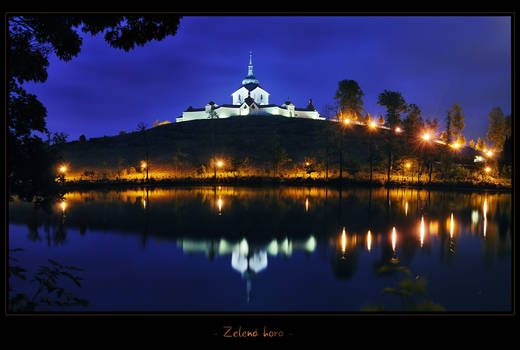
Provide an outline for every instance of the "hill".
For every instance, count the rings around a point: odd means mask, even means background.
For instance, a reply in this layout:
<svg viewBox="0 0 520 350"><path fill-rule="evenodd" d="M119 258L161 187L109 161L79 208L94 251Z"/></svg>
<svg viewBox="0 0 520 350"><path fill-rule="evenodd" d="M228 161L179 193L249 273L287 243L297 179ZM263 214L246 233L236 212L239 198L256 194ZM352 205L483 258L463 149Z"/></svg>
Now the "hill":
<svg viewBox="0 0 520 350"><path fill-rule="evenodd" d="M339 126L338 122L273 116L252 116L210 120L200 120L162 125L146 130L144 134L137 132L108 137L94 138L84 142L76 141L67 143L61 146L63 161L68 166L67 179L108 178L142 179L144 175L140 166L148 151L149 176L157 179L177 177L213 176L213 157L223 161L219 174L228 176L239 175L269 176L278 175L276 167L281 166L278 174L300 176L324 174L328 165L329 177L338 173ZM351 174L368 168L369 143L373 142L376 170L383 169L386 159L384 136L392 131L384 129L373 131L362 125L351 125L345 128L341 143L345 160L344 168ZM472 163L474 151L468 148L463 152L465 163ZM442 154L446 146L433 144L434 154ZM419 152L415 159L422 158ZM95 173L86 174L85 170Z"/></svg>

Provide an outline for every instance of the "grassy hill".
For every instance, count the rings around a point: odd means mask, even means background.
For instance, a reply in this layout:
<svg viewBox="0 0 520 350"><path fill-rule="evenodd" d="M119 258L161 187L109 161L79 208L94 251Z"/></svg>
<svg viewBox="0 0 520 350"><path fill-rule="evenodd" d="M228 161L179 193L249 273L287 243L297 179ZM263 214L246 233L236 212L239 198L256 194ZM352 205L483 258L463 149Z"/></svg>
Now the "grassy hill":
<svg viewBox="0 0 520 350"><path fill-rule="evenodd" d="M158 179L179 176L213 176L213 166L211 162L214 154L225 165L219 170L219 174L233 175L233 170L239 170L240 175L268 176L272 174L273 159L285 153L290 160L281 168L281 175L305 176L306 170L313 169L324 173L327 150L329 154L329 176L334 176L338 169L338 157L332 130L339 128L337 122L272 116L252 116L210 120L198 120L164 125L146 130L144 135L138 132L109 137L91 139L85 142L75 141L61 145L64 163L68 165L67 179L87 178L84 174L85 169L94 171L93 179L103 177L114 179L119 175L122 179L143 178L139 164L144 160L148 143L150 172L149 176ZM380 129L370 132L366 126L352 125L345 129L343 145L347 171L353 169L363 172L367 169L369 156L368 145L372 141L379 150L379 163L382 171L385 162L383 137L390 130ZM434 144L440 155L446 146ZM472 161L473 151L468 155L465 150L466 160Z"/></svg>

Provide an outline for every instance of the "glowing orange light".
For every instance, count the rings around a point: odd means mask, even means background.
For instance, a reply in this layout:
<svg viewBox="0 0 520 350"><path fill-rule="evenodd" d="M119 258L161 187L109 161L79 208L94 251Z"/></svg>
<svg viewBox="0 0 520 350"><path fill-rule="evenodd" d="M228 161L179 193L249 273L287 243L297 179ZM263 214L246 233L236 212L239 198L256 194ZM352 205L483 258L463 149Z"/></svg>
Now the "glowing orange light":
<svg viewBox="0 0 520 350"><path fill-rule="evenodd" d="M453 238L454 222L453 217L453 213L451 213L450 222L450 238Z"/></svg>
<svg viewBox="0 0 520 350"><path fill-rule="evenodd" d="M61 208L63 213L64 213L67 205L66 206L66 202L64 199L61 203Z"/></svg>
<svg viewBox="0 0 520 350"><path fill-rule="evenodd" d="M396 127L395 130L396 133L400 133L402 131L400 127Z"/></svg>
<svg viewBox="0 0 520 350"><path fill-rule="evenodd" d="M217 162L217 166L220 167L224 166L223 165L223 161L218 160L220 161Z"/></svg>
<svg viewBox="0 0 520 350"><path fill-rule="evenodd" d="M396 231L395 227L393 227L392 234L392 248L395 253L396 243L396 239L397 239L396 235Z"/></svg>
<svg viewBox="0 0 520 350"><path fill-rule="evenodd" d="M305 165L308 166L311 164L309 162L305 162Z"/></svg>
<svg viewBox="0 0 520 350"><path fill-rule="evenodd" d="M457 149L461 146L457 143L455 143L451 145L452 148Z"/></svg>
<svg viewBox="0 0 520 350"><path fill-rule="evenodd" d="M408 208L408 203L406 200L405 205L405 216L407 216Z"/></svg>
<svg viewBox="0 0 520 350"><path fill-rule="evenodd" d="M219 215L221 215L222 207L222 200L220 196L219 197L219 198L217 202L218 205Z"/></svg>
<svg viewBox="0 0 520 350"><path fill-rule="evenodd" d="M371 249L372 239L371 235L371 231L369 230L367 234L367 250L370 251Z"/></svg>
<svg viewBox="0 0 520 350"><path fill-rule="evenodd" d="M143 169L147 167L147 163L146 162L142 162L141 164L141 168L143 168Z"/></svg>
<svg viewBox="0 0 520 350"><path fill-rule="evenodd" d="M422 137L423 139L427 141L430 140L430 136L431 137L429 133L425 133Z"/></svg>
<svg viewBox="0 0 520 350"><path fill-rule="evenodd" d="M406 163L406 168L410 168L411 166L411 164L410 163Z"/></svg>
<svg viewBox="0 0 520 350"><path fill-rule="evenodd" d="M345 119L344 122L347 126L350 122L350 120L349 119Z"/></svg>
<svg viewBox="0 0 520 350"><path fill-rule="evenodd" d="M306 198L305 203L305 211L308 212L309 208L309 202L308 198Z"/></svg>
<svg viewBox="0 0 520 350"><path fill-rule="evenodd" d="M492 170L491 169L490 167L486 167L485 169L486 173L488 173Z"/></svg>
<svg viewBox="0 0 520 350"><path fill-rule="evenodd" d="M424 225L424 218L423 215L421 219L420 230L420 242L421 248L423 247L424 239L424 234L425 230Z"/></svg>
<svg viewBox="0 0 520 350"><path fill-rule="evenodd" d="M493 152L491 151L487 151L486 153L488 157L491 157L493 154Z"/></svg>
<svg viewBox="0 0 520 350"><path fill-rule="evenodd" d="M344 227L343 229L341 239L341 249L343 253L346 251L347 241L346 232Z"/></svg>
<svg viewBox="0 0 520 350"><path fill-rule="evenodd" d="M59 169L60 172L65 173L67 171L67 167L65 166L61 166Z"/></svg>
<svg viewBox="0 0 520 350"><path fill-rule="evenodd" d="M374 122L370 122L369 124L370 128L374 129L375 127L376 129L376 123Z"/></svg>

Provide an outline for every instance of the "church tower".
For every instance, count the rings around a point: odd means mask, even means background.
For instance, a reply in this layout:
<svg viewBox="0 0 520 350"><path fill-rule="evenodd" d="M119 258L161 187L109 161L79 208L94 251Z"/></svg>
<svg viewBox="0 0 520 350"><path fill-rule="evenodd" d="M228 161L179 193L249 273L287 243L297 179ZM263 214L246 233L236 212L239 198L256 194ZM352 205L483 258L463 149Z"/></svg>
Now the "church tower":
<svg viewBox="0 0 520 350"><path fill-rule="evenodd" d="M253 73L252 51L250 51L249 59L248 72L247 76L242 80L242 87L234 92L232 95L233 101L233 105L242 105L249 96L254 99L254 102L258 105L265 105L269 104L269 93L260 87L259 83Z"/></svg>

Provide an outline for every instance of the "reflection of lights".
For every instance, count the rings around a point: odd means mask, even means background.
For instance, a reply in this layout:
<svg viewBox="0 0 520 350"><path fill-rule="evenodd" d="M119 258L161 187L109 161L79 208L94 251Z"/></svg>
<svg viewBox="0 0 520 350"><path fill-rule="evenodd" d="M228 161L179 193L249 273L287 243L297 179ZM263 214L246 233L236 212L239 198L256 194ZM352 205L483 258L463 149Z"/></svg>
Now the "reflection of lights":
<svg viewBox="0 0 520 350"><path fill-rule="evenodd" d="M405 205L405 214L407 217L408 207L408 203L406 200Z"/></svg>
<svg viewBox="0 0 520 350"><path fill-rule="evenodd" d="M147 200L143 199L143 208L146 209L146 201Z"/></svg>
<svg viewBox="0 0 520 350"><path fill-rule="evenodd" d="M63 213L65 213L66 207L67 205L65 200L63 200L60 205Z"/></svg>
<svg viewBox="0 0 520 350"><path fill-rule="evenodd" d="M341 249L343 253L345 253L347 244L347 240L345 228L343 228L341 239Z"/></svg>
<svg viewBox="0 0 520 350"><path fill-rule="evenodd" d="M275 256L278 254L278 242L276 240L272 240L269 244L267 248L268 253Z"/></svg>
<svg viewBox="0 0 520 350"><path fill-rule="evenodd" d="M453 232L454 226L453 213L451 213L450 222L450 238L453 238Z"/></svg>
<svg viewBox="0 0 520 350"><path fill-rule="evenodd" d="M486 237L487 221L487 199L485 199L483 206L483 211L484 223L483 232L483 236Z"/></svg>
<svg viewBox="0 0 520 350"><path fill-rule="evenodd" d="M220 186L218 186L218 190L221 190L223 188Z"/></svg>
<svg viewBox="0 0 520 350"><path fill-rule="evenodd" d="M308 212L309 208L309 202L308 198L306 198L305 203L305 211Z"/></svg>
<svg viewBox="0 0 520 350"><path fill-rule="evenodd" d="M477 210L473 210L471 215L471 219L473 224L477 224L478 223L479 215Z"/></svg>
<svg viewBox="0 0 520 350"><path fill-rule="evenodd" d="M437 235L438 233L438 229L439 225L438 221L430 221L429 226L429 230L430 234L434 234Z"/></svg>
<svg viewBox="0 0 520 350"><path fill-rule="evenodd" d="M421 219L420 230L420 242L421 248L423 247L424 239L424 230L425 232L424 225L424 218L422 215Z"/></svg>
<svg viewBox="0 0 520 350"><path fill-rule="evenodd" d="M393 227L392 234L392 248L395 253L396 245L396 239L397 239L396 235L396 231L395 227Z"/></svg>
<svg viewBox="0 0 520 350"><path fill-rule="evenodd" d="M311 236L307 241L305 244L305 249L310 252L313 252L316 248L317 244L316 240L314 236Z"/></svg>
<svg viewBox="0 0 520 350"><path fill-rule="evenodd" d="M248 244L246 239L245 238L240 242L239 246L239 250L242 255L247 255L247 254L249 250Z"/></svg>
<svg viewBox="0 0 520 350"><path fill-rule="evenodd" d="M367 234L367 241L366 239L367 245L367 249L370 253L372 241L371 233L370 229Z"/></svg>
<svg viewBox="0 0 520 350"><path fill-rule="evenodd" d="M217 202L218 206L219 215L221 215L222 209L222 200L220 196L219 197L219 198Z"/></svg>

